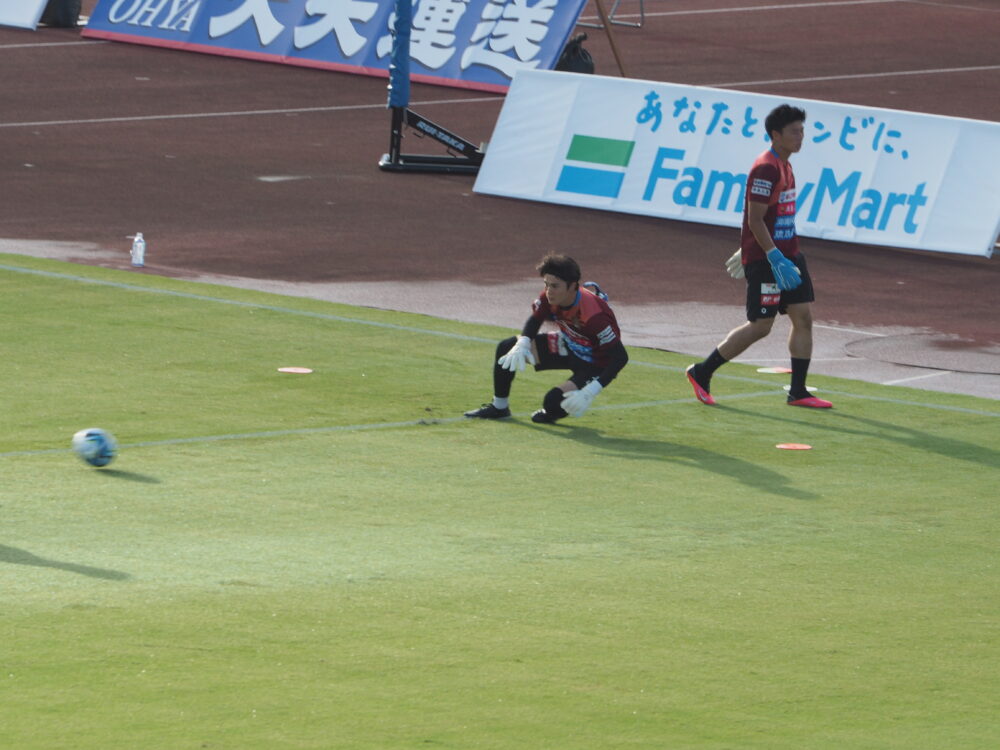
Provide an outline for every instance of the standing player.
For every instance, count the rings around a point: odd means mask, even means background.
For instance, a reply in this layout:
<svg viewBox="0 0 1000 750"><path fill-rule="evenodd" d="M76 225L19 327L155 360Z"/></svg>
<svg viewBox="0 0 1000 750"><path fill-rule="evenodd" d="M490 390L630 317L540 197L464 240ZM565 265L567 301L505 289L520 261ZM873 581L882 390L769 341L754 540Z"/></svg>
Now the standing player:
<svg viewBox="0 0 1000 750"><path fill-rule="evenodd" d="M755 160L747 178L740 249L725 264L734 278L745 277L747 284L746 309L748 322L734 329L704 361L688 366L686 373L697 397L703 404L712 405L716 403L710 392L710 382L714 371L769 334L778 313L787 314L791 324L788 345L791 358L791 384L787 401L789 405L817 408L831 408L831 402L810 396L805 384L812 353L812 318L810 305L814 300L814 291L805 258L799 250L795 229L796 189L789 157L800 150L804 139L805 111L785 104L770 112L764 123L773 145Z"/></svg>
<svg viewBox="0 0 1000 750"><path fill-rule="evenodd" d="M536 371L555 369L571 370L572 374L567 381L547 392L543 401L543 407L532 414L532 422L549 424L567 416L581 417L596 396L613 380L629 360L620 338L620 329L605 296L596 285L580 285L581 271L576 261L565 255L550 254L545 256L536 268L545 286L519 336L506 339L498 344L493 369L494 397L492 402L464 413L469 418L495 419L510 417L509 395L516 372L524 371L526 363L534 365ZM542 323L547 320L554 321L560 330L548 333L539 333Z"/></svg>

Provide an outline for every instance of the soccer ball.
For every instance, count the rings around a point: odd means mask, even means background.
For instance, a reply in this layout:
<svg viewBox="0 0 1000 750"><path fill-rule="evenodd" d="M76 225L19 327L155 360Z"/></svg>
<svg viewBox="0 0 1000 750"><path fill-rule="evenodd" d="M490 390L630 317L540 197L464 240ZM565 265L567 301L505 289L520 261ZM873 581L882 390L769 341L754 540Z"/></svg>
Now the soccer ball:
<svg viewBox="0 0 1000 750"><path fill-rule="evenodd" d="M115 457L117 450L117 445L113 436L108 432L100 428L88 428L76 432L72 439L72 447L75 453L85 462L96 467L102 467L108 465Z"/></svg>

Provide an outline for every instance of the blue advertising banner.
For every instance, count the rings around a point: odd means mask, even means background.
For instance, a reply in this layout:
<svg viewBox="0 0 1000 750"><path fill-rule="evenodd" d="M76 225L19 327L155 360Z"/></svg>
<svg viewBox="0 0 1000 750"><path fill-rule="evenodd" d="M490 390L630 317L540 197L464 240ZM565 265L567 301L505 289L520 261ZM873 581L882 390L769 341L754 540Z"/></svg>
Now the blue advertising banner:
<svg viewBox="0 0 1000 750"><path fill-rule="evenodd" d="M100 0L82 36L386 77L391 58L395 0ZM505 93L516 71L553 68L587 0L413 0L410 52L412 81Z"/></svg>

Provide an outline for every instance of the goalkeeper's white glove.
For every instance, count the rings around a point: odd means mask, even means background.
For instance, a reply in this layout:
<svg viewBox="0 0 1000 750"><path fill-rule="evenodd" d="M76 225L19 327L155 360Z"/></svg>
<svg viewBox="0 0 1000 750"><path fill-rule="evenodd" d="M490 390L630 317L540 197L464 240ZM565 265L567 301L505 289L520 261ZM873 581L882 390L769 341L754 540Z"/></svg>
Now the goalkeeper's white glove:
<svg viewBox="0 0 1000 750"><path fill-rule="evenodd" d="M735 279L744 278L744 269L742 261L742 250L738 248L736 252L726 261L725 265L730 276Z"/></svg>
<svg viewBox="0 0 1000 750"><path fill-rule="evenodd" d="M596 378L585 385L582 389L570 391L563 395L561 406L570 416L579 417L583 415L590 406L593 400L604 388Z"/></svg>
<svg viewBox="0 0 1000 750"><path fill-rule="evenodd" d="M498 359L498 363L502 368L512 372L523 371L527 363L535 366L535 358L531 350L531 338L524 336L519 336L514 346L505 354Z"/></svg>

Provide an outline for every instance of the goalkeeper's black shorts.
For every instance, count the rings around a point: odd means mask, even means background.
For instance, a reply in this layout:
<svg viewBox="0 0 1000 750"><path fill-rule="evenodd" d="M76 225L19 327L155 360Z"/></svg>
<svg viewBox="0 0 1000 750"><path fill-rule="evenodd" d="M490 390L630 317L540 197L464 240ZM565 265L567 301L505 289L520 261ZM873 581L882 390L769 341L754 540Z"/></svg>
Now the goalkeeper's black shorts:
<svg viewBox="0 0 1000 750"><path fill-rule="evenodd" d="M747 284L746 301L746 312L748 321L775 317L778 313L785 314L789 304L809 303L815 301L813 285L807 266L805 257L801 252L791 259L798 268L803 282L794 290L782 291L778 288L769 262L765 259L751 262L744 267L745 276Z"/></svg>

